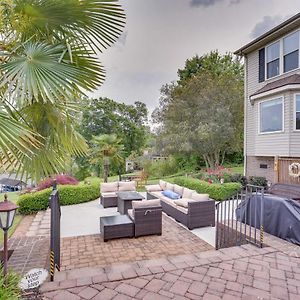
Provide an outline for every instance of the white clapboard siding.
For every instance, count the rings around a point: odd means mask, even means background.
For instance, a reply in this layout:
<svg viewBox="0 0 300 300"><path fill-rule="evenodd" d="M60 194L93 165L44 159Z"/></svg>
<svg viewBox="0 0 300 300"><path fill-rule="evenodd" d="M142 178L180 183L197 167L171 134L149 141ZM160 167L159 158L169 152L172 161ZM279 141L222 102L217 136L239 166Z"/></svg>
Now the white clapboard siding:
<svg viewBox="0 0 300 300"><path fill-rule="evenodd" d="M291 75L296 73L300 74L300 68L294 71L260 83L258 81L258 50L247 55L247 57L245 61L246 65L245 69L247 73L246 74L245 105L247 118L245 124L245 133L246 143L245 141L246 148L245 152L247 156L273 156L277 155L282 156L293 156L300 157L300 131L294 131L294 116L295 112L294 107L294 96L295 92L290 92L290 91L272 96L271 98L275 98L280 96L284 96L284 125L285 129L283 133L259 134L259 103L262 100L269 99L270 97L255 100L254 105L251 105L249 97L266 84Z"/></svg>

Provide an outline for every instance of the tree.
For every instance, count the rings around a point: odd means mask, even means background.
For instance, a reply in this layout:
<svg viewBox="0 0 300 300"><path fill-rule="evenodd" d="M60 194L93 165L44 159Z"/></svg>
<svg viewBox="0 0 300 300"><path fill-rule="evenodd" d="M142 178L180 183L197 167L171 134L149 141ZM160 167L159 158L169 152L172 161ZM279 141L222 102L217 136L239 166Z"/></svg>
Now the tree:
<svg viewBox="0 0 300 300"><path fill-rule="evenodd" d="M186 72L179 72L182 77L177 84L167 85L162 88L162 96L160 102L160 107L155 111L153 116L155 121L160 123L159 134L162 147L167 152L176 153L197 154L202 156L207 166L213 168L219 165L223 161L225 154L236 150L242 148L243 112L243 73L242 65L229 54L227 54L223 57L219 54L215 52L211 53L200 58L196 56L195 60L202 62L198 66L198 71L188 63Z"/></svg>
<svg viewBox="0 0 300 300"><path fill-rule="evenodd" d="M101 51L113 43L121 33L125 17L122 9L115 0L2 0L0 6L0 123L1 127L0 142L0 156L3 167L15 169L19 173L29 175L38 182L43 177L64 171L64 160L66 156L75 155L83 155L87 153L87 146L84 139L75 129L76 123L80 109L79 102L85 91L92 91L104 81L104 71L97 58L97 52Z"/></svg>
<svg viewBox="0 0 300 300"><path fill-rule="evenodd" d="M93 146L90 155L92 164L96 164L103 163L103 174L104 182L107 182L109 174L110 163L113 163L119 167L124 161L124 147L120 139L116 135L112 134L108 135L109 134L104 134L104 135L93 137L92 142Z"/></svg>
<svg viewBox="0 0 300 300"><path fill-rule="evenodd" d="M121 140L124 147L125 156L129 156L131 152L135 151L140 153L146 142L147 130L146 124L148 111L145 103L139 102L135 102L134 105L129 105L117 102L107 98L100 98L98 99L88 99L83 114L81 124L79 130L84 137L88 140L92 140L92 136L96 136L104 134L116 134Z"/></svg>

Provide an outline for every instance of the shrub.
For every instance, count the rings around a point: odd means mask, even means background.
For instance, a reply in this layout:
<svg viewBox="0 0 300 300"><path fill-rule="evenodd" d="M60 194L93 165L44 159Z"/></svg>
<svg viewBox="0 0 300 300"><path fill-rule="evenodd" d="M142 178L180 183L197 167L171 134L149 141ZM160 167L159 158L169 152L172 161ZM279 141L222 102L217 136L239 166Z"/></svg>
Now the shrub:
<svg viewBox="0 0 300 300"><path fill-rule="evenodd" d="M229 181L224 181L227 182L237 182L241 183L242 186L246 186L247 184L247 178L241 174L237 173L229 175Z"/></svg>
<svg viewBox="0 0 300 300"><path fill-rule="evenodd" d="M174 182L179 185L183 186L196 191L199 193L205 193L209 194L210 198L221 201L231 197L234 194L239 190L241 189L241 184L239 183L233 183L215 184L211 184L207 182L192 178L184 177L177 177L179 178L175 178Z"/></svg>
<svg viewBox="0 0 300 300"><path fill-rule="evenodd" d="M15 300L20 299L20 290L18 286L19 284L20 279L18 275L12 272L7 273L6 282L4 282L4 277L2 276L3 272L0 264L0 299L5 300Z"/></svg>
<svg viewBox="0 0 300 300"><path fill-rule="evenodd" d="M94 200L100 196L99 184L80 184L75 186L73 185L66 185L58 186L59 195L60 199L60 205L66 205L77 204L89 201ZM46 210L49 203L49 198L52 190L53 189L49 188L44 190L25 194L20 196L18 202L19 208L19 212L23 214L29 214L34 213L41 210Z"/></svg>
<svg viewBox="0 0 300 300"><path fill-rule="evenodd" d="M251 176L249 179L249 184L252 185L266 187L268 186L268 182L266 178L264 177L255 176Z"/></svg>
<svg viewBox="0 0 300 300"><path fill-rule="evenodd" d="M144 170L150 177L155 178L159 178L163 177L177 173L180 170L176 161L173 157L167 158L169 159L163 160L153 161L149 160L142 162L142 166Z"/></svg>
<svg viewBox="0 0 300 300"><path fill-rule="evenodd" d="M80 182L77 179L71 176L67 175L56 175L55 178L51 177L44 180L39 183L36 189L37 190L39 191L42 190L52 187L54 183L54 180L56 180L57 184L62 185L76 185Z"/></svg>

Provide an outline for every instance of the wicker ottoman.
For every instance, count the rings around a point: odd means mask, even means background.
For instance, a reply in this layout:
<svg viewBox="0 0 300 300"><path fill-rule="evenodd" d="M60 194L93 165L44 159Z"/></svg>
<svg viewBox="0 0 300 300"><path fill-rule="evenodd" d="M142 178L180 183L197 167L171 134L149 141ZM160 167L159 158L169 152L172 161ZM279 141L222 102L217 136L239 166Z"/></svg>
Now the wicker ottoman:
<svg viewBox="0 0 300 300"><path fill-rule="evenodd" d="M112 216L100 217L100 234L102 235L104 242L109 241L107 240L118 238L133 237L134 235L134 224L132 220L127 216L129 215L118 215L116 216Z"/></svg>

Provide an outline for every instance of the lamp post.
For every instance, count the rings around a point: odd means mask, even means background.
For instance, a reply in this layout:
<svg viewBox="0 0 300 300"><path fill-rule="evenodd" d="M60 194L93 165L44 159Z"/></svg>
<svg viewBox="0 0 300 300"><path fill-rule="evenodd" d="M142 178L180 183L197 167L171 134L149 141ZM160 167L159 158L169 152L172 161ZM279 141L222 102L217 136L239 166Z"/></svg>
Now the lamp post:
<svg viewBox="0 0 300 300"><path fill-rule="evenodd" d="M7 271L8 251L8 247L7 243L8 239L8 231L11 226L12 226L17 208L18 208L18 206L11 202L7 200L7 194L5 194L4 197L4 201L0 202L0 228L3 230L4 234L3 258L3 274L5 278Z"/></svg>

